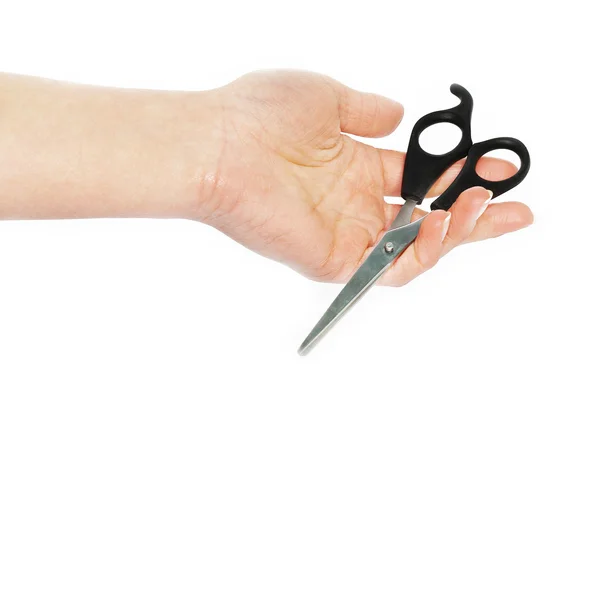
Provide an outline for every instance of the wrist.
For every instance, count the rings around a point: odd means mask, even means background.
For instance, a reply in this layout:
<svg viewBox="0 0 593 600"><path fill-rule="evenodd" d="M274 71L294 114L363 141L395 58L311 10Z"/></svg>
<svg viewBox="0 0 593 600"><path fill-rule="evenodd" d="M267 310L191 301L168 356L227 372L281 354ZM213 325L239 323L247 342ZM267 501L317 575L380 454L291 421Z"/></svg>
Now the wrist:
<svg viewBox="0 0 593 600"><path fill-rule="evenodd" d="M125 166L128 176L123 178L121 173L112 173L109 179L115 186L122 185L113 195L120 198L125 216L188 218L203 221L207 220L215 205L218 185L218 174L222 145L222 110L219 100L218 91L204 92L164 92L140 91L129 107L128 118L132 125L129 129L129 152L122 152L130 160Z"/></svg>
<svg viewBox="0 0 593 600"><path fill-rule="evenodd" d="M139 134L141 144L149 144L156 138L160 138L161 143L153 143L144 172L153 179L151 197L147 202L147 206L154 206L157 216L185 218L207 222L216 208L220 183L219 170L223 144L222 108L218 90L203 92L164 92L158 102L159 126L160 133L156 133L153 115L147 114L146 129Z"/></svg>

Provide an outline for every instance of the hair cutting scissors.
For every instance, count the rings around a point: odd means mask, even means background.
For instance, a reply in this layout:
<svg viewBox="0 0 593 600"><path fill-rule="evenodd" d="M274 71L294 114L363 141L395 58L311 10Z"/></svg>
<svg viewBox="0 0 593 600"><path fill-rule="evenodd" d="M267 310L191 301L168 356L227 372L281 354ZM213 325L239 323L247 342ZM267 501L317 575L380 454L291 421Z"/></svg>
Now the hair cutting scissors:
<svg viewBox="0 0 593 600"><path fill-rule="evenodd" d="M469 92L459 84L452 84L449 90L462 101L453 108L430 113L418 120L412 131L405 161L402 184L402 197L405 202L389 229L345 286L300 346L298 354L305 355L319 340L370 288L390 266L417 237L423 217L411 223L413 209L422 202L431 187L442 174L457 161L466 157L466 162L454 181L431 205L431 210L449 210L461 193L474 186L481 186L491 191L493 197L499 196L513 188L523 181L529 170L530 160L528 150L521 141L510 137L501 137L474 144L471 138L471 120L473 100ZM477 162L484 154L498 149L506 149L514 152L520 159L520 167L514 175L502 181L491 181L483 179L476 171ZM461 139L455 148L441 156L426 152L420 145L419 138L424 129L439 123L452 123L462 131Z"/></svg>

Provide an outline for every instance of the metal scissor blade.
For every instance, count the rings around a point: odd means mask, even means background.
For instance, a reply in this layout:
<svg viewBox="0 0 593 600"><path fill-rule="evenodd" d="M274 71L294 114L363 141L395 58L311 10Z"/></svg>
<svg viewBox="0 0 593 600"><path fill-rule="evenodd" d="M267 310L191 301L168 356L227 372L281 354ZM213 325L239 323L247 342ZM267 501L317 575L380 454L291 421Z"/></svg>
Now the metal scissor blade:
<svg viewBox="0 0 593 600"><path fill-rule="evenodd" d="M404 203L400 209L396 217L393 222L389 228L390 230L398 228L411 222L413 212L417 205L418 205L416 201L407 199Z"/></svg>
<svg viewBox="0 0 593 600"><path fill-rule="evenodd" d="M362 297L387 269L391 264L407 247L416 238L423 218L404 226L388 231L348 282L300 346L298 351L299 355L305 355L338 320Z"/></svg>

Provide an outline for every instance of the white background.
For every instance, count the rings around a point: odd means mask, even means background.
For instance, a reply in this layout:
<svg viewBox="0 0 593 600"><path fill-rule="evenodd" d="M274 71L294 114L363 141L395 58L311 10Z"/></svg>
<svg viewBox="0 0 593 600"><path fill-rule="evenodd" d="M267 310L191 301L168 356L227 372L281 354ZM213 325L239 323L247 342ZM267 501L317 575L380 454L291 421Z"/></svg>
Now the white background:
<svg viewBox="0 0 593 600"><path fill-rule="evenodd" d="M1 0L0 70L106 85L207 90L257 68L296 67L324 72L354 87L391 96L405 103L406 117L398 132L376 144L404 150L412 125L423 113L453 105L447 86L458 81L474 94L474 140L509 134L523 140L532 152L532 171L524 183L505 197L529 202L537 221L529 230L455 251L433 270L403 289L374 289L306 359L298 357L295 349L340 288L307 281L287 268L257 256L204 225L181 221L0 222L0 599L34 599L431 599L589 599L593 596L593 441L591 245L591 40L584 3L486 2L169 2Z"/></svg>

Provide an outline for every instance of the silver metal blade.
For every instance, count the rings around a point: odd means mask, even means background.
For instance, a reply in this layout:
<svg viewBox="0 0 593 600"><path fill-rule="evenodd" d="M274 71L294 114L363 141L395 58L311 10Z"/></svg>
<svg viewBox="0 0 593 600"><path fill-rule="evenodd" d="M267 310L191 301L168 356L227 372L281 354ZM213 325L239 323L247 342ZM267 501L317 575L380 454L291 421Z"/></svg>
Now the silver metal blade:
<svg viewBox="0 0 593 600"><path fill-rule="evenodd" d="M413 211L416 208L417 204L414 200L406 200L405 201L389 229L392 230L408 224L411 222Z"/></svg>
<svg viewBox="0 0 593 600"><path fill-rule="evenodd" d="M416 237L423 218L407 225L388 231L348 282L303 342L297 352L301 355L305 355L321 338L370 288L379 278L399 255L403 252Z"/></svg>

